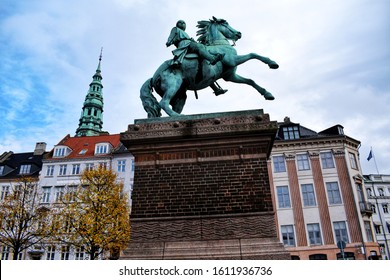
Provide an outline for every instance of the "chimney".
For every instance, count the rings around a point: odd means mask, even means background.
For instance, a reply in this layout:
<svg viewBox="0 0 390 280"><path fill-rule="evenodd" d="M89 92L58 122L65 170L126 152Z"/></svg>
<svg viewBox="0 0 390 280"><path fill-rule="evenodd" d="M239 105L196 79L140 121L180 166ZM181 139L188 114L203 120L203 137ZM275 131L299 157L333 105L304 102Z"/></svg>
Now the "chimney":
<svg viewBox="0 0 390 280"><path fill-rule="evenodd" d="M43 155L46 151L46 145L48 145L44 142L37 142L35 147L34 154L35 155Z"/></svg>

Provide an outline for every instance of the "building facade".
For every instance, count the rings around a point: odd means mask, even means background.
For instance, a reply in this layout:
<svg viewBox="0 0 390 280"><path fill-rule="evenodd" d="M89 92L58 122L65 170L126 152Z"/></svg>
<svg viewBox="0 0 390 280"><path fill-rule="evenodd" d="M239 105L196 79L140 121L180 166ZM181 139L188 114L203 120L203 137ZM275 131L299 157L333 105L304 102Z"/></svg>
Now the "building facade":
<svg viewBox="0 0 390 280"><path fill-rule="evenodd" d="M133 182L133 157L124 147L120 141L120 134L108 135L104 134L97 136L81 136L72 137L68 135L65 137L50 151L42 162L42 170L39 179L42 196L41 204L48 208L61 201L65 193L72 192L72 187L76 190L80 183L80 177L84 170L89 170L100 167L111 169L117 174L117 181L124 183L124 192L130 199ZM84 251L79 248L72 248L65 244L47 244L35 249L42 252L41 259L48 260L79 260L87 257ZM131 207L131 200L129 202Z"/></svg>
<svg viewBox="0 0 390 280"><path fill-rule="evenodd" d="M376 174L364 175L364 181L367 197L371 207L373 215L372 218L373 220L374 230L377 242L379 243L380 249L381 258L389 260L390 258L390 214L389 210L390 204L390 175Z"/></svg>
<svg viewBox="0 0 390 280"><path fill-rule="evenodd" d="M342 125L336 125L319 133L292 122L286 117L284 122L279 124L279 128L268 165L269 174L278 225L279 237L291 254L292 259L367 259L379 253L379 247L374 238L371 217L372 212L363 189L363 177L359 159L359 150L360 142L344 134Z"/></svg>
<svg viewBox="0 0 390 280"><path fill-rule="evenodd" d="M4 199L9 195L15 192L16 189L20 183L23 176L33 178L38 180L40 172L42 168L42 162L43 158L46 153L46 143L42 142L38 142L35 147L34 152L17 153L9 152L4 152L0 157L0 200ZM13 253L10 247L2 245L0 249L1 251L1 260L13 259ZM24 251L16 258L21 259L25 259L30 257L27 254L28 251ZM3 224L0 226L4 227L7 225Z"/></svg>

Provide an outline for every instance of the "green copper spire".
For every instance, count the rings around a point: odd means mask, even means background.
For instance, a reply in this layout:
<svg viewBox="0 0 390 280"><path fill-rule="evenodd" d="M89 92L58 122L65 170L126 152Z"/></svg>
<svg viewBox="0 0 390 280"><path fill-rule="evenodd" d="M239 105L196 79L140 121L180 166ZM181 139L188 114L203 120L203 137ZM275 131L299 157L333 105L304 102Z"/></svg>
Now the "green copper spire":
<svg viewBox="0 0 390 280"><path fill-rule="evenodd" d="M100 135L102 129L103 121L103 86L101 82L102 78L101 73L102 48L100 53L98 66L97 67L96 72L93 76L93 79L89 86L89 89L84 102L81 114L79 121L79 126L76 131L76 136L93 136Z"/></svg>

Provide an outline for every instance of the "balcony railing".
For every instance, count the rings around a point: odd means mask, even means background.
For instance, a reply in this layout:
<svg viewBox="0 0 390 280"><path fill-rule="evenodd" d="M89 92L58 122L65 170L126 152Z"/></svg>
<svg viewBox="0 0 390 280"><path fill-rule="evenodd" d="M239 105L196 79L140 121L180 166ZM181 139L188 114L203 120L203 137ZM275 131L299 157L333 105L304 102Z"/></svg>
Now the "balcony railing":
<svg viewBox="0 0 390 280"><path fill-rule="evenodd" d="M371 202L361 201L360 203L359 201L360 211L363 215L366 215L371 216L373 213L372 207L372 203Z"/></svg>

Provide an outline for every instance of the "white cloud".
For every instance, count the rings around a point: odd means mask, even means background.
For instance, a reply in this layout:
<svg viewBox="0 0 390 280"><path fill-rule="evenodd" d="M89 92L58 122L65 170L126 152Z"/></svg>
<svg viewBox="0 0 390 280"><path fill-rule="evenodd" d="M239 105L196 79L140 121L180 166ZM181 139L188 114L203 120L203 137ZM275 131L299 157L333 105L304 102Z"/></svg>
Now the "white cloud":
<svg viewBox="0 0 390 280"><path fill-rule="evenodd" d="M188 99L183 113L190 114L263 108L274 120L281 121L287 115L293 121L318 131L339 123L351 137L362 141L362 154L367 151L367 143L373 143L381 147L376 153L387 154L389 150L386 140L390 138L386 128L390 123L387 116L389 100L390 53L389 44L390 21L386 13L390 8L390 3L382 0L376 1L309 1L305 0L289 1L285 0L269 1L248 0L238 1L145 1L137 0L93 1L79 1L70 5L68 1L26 1L17 4L9 0L11 7L0 21L0 52L4 55L0 64L0 103L5 104L4 97L11 105L1 113L14 120L25 118L22 111L30 106L35 108L27 110L32 124L29 141L20 136L21 132L5 131L6 127L17 127L18 123L10 122L6 126L0 126L0 140L2 151L13 145L21 149L32 149L36 141L46 141L54 145L68 133L73 134L77 127L82 105L97 64L100 48L104 47L102 66L104 101L104 129L112 133L123 132L134 119L146 117L139 98L139 90L143 82L149 78L164 60L171 58L172 48L166 48L165 43L170 30L179 18L187 22L188 35L195 37L197 20L209 19L213 16L225 18L236 29L242 32L243 36L237 43L236 48L239 54L254 52L270 57L280 64L280 70L271 70L259 61L250 61L238 67L238 73L254 80L277 98L273 101L266 101L252 87L219 81L220 85L230 90L223 96L214 97L210 88L198 92L199 100L195 100L193 92L188 92ZM384 163L383 172L390 173L390 164ZM12 94L15 98L5 97L5 91ZM367 172L373 172L373 168L367 165Z"/></svg>

